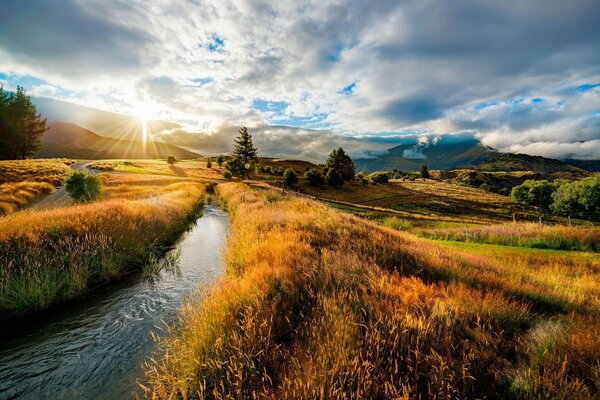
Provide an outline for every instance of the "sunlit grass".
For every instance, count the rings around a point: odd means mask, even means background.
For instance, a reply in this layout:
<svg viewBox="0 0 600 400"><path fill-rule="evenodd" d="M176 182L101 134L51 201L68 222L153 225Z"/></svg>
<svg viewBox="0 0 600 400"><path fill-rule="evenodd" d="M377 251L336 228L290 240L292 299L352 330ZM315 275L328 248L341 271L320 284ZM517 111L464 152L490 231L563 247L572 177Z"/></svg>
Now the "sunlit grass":
<svg viewBox="0 0 600 400"><path fill-rule="evenodd" d="M491 225L475 227L467 227L447 229L426 229L419 233L425 237L444 240L496 244L508 246L519 246L563 250L600 251L600 227L580 227L561 225L551 226L532 223L518 223L514 224Z"/></svg>
<svg viewBox="0 0 600 400"><path fill-rule="evenodd" d="M10 183L6 183L0 184L0 216L8 214L15 211L33 201L55 191L55 186L49 183L43 182L34 182L22 181L24 182Z"/></svg>
<svg viewBox="0 0 600 400"><path fill-rule="evenodd" d="M201 293L182 308L179 327L160 343L160 355L145 366L149 383L145 393L148 398L276 398L281 399L354 398L597 398L600 379L599 292L598 263L582 258L563 266L564 259L533 255L509 254L504 258L451 249L335 211L321 204L268 191L255 192L240 184L219 185L220 194L232 218L226 259L228 274L225 280Z"/></svg>
<svg viewBox="0 0 600 400"><path fill-rule="evenodd" d="M32 181L39 182L46 182L56 186L61 185L71 172L71 169L68 165L73 163L74 161L66 159L40 159L38 160L20 160L0 161L0 183Z"/></svg>
<svg viewBox="0 0 600 400"><path fill-rule="evenodd" d="M76 297L96 286L134 269L141 269L151 256L160 256L169 244L174 241L197 215L203 197L204 185L197 180L145 175L114 175L104 172L101 177L104 182L104 201L42 211L22 211L0 218L0 316L13 315L44 309L57 302Z"/></svg>

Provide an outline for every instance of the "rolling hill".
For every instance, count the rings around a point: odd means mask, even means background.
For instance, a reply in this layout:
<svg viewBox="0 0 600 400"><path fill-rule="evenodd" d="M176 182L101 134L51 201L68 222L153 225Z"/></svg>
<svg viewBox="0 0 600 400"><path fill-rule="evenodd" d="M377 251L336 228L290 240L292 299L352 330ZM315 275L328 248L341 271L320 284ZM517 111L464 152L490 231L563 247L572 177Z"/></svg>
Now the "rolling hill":
<svg viewBox="0 0 600 400"><path fill-rule="evenodd" d="M50 158L59 157L89 159L130 159L153 158L165 158L169 156L184 159L199 157L199 155L179 147L160 142L150 141L146 144L145 150L142 142L104 137L77 125L59 122L49 123L49 130L44 134L42 150L37 154L36 158Z"/></svg>
<svg viewBox="0 0 600 400"><path fill-rule="evenodd" d="M430 169L451 169L460 167L477 165L482 162L499 154L496 150L482 145L476 138L454 138L448 135L439 138L434 143L420 144L416 142L399 145L390 149L385 153L372 158L355 160L356 170L373 171L398 169L412 171L418 171L423 163L427 164Z"/></svg>
<svg viewBox="0 0 600 400"><path fill-rule="evenodd" d="M545 174L560 172L584 172L584 170L562 161L538 156L533 156L525 154L521 154L503 153L489 159L479 164L473 168L482 171L488 171L492 172L499 171L513 172L520 171L533 171Z"/></svg>

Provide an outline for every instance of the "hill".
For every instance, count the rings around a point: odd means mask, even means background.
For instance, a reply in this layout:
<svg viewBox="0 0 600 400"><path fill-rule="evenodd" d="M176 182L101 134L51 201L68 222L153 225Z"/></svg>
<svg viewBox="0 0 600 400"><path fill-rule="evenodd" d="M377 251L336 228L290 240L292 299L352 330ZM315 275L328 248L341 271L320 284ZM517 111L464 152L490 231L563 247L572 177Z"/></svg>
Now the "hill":
<svg viewBox="0 0 600 400"><path fill-rule="evenodd" d="M514 172L519 171L532 171L547 174L559 172L584 172L584 170L562 161L538 156L533 156L525 154L521 154L503 153L489 159L481 163L473 168L482 171L489 171L493 172L498 171Z"/></svg>
<svg viewBox="0 0 600 400"><path fill-rule="evenodd" d="M355 159L356 169L370 172L382 170L387 171L395 169L410 171L418 171L422 164L427 164L430 170L442 170L467 169L491 172L502 171L510 172L523 171L531 171L543 174L562 173L575 173L600 171L600 160L586 160L568 159L564 161L525 154L501 153L496 150L481 144L479 140L473 137L456 135L445 135L432 140L428 139L424 140L417 137L408 137L404 139L402 144L389 149L382 154L374 154L369 158Z"/></svg>
<svg viewBox="0 0 600 400"><path fill-rule="evenodd" d="M56 122L49 124L49 130L44 134L42 151L37 154L37 158L51 158L60 157L90 159L123 159L158 158L165 158L172 155L177 158L194 158L200 155L181 148L161 142L149 141L144 149L143 142L118 139L101 136L91 131L74 124Z"/></svg>
<svg viewBox="0 0 600 400"><path fill-rule="evenodd" d="M454 137L447 135L438 138L430 143L419 143L416 138L404 144L388 149L386 153L371 158L355 160L356 169L371 172L379 170L387 170L398 169L410 171L418 171L422 163L426 163L430 169L451 169L466 166L473 166L497 155L497 151L481 144L477 139L470 137Z"/></svg>

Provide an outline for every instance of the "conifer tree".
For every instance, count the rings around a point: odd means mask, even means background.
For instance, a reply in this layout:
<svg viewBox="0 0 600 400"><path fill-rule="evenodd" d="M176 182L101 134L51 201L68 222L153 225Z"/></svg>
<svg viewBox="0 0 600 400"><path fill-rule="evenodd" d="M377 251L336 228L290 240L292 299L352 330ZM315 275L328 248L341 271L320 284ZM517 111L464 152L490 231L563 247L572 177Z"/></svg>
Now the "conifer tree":
<svg viewBox="0 0 600 400"><path fill-rule="evenodd" d="M239 129L239 136L234 139L234 145L232 153L232 157L233 159L231 163L232 167L237 170L237 172L244 176L247 176L248 171L251 170L254 164L258 162L257 149L253 146L252 137L245 126Z"/></svg>
<svg viewBox="0 0 600 400"><path fill-rule="evenodd" d="M422 164L420 170L420 177L425 179L429 179L430 177L430 175L426 164Z"/></svg>
<svg viewBox="0 0 600 400"><path fill-rule="evenodd" d="M46 120L41 118L30 98L22 87L18 86L17 91L13 93L7 98L3 91L0 92L0 145L0 158L5 159L21 159L30 158L41 149L43 134L47 131Z"/></svg>
<svg viewBox="0 0 600 400"><path fill-rule="evenodd" d="M344 151L341 147L332 151L325 165L326 169L335 169L341 176L344 181L350 181L354 179L355 175L355 168L354 164L352 160Z"/></svg>

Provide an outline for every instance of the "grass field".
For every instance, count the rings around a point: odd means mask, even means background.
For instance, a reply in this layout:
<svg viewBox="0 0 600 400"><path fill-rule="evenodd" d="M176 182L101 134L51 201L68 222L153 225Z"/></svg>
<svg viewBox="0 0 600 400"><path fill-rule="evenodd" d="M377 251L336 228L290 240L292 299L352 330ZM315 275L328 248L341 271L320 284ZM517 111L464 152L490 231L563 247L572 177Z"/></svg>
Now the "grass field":
<svg viewBox="0 0 600 400"><path fill-rule="evenodd" d="M33 201L55 191L55 186L46 182L36 182L25 181L21 182L5 183L0 184L0 216L11 213Z"/></svg>
<svg viewBox="0 0 600 400"><path fill-rule="evenodd" d="M26 160L0 161L0 183L9 183L30 181L39 182L44 182L49 183L55 186L61 185L71 172L69 165L74 163L74 160L62 159L38 159L34 160Z"/></svg>
<svg viewBox="0 0 600 400"><path fill-rule="evenodd" d="M172 174L156 175L147 172L143 174L106 171L100 174L103 184L103 199L94 203L68 206L41 211L22 211L0 218L0 317L17 315L47 308L55 303L76 297L96 286L117 277L130 270L142 268L152 255L160 255L186 228L191 220L195 219L204 196L204 180L197 177L217 175L205 168L203 173L190 168L190 174L196 171L195 177ZM142 162L142 168L160 169L160 161ZM26 185L25 192L31 185L49 185L41 182L12 184L12 188ZM40 190L51 190L46 186L42 186ZM166 172L170 168L163 162Z"/></svg>
<svg viewBox="0 0 600 400"><path fill-rule="evenodd" d="M371 223L314 201L285 196L278 192L250 189L242 184L231 183L219 186L219 192L232 218L227 254L227 279L204 291L182 308L180 323L169 338L161 340L158 356L146 365L148 398L278 398L282 399L345 398L597 398L600 393L600 285L598 260L586 253L570 253L514 248L505 251L486 244L484 251L469 244L438 243Z"/></svg>

